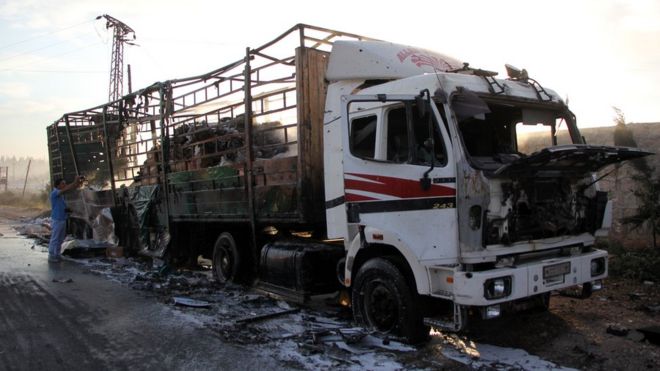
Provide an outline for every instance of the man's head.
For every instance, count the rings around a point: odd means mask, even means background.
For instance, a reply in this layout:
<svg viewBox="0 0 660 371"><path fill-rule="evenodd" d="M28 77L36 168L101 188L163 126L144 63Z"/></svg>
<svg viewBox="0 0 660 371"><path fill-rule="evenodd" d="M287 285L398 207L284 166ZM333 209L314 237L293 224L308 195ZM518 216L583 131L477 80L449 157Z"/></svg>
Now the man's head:
<svg viewBox="0 0 660 371"><path fill-rule="evenodd" d="M58 178L60 177L56 178L55 177L54 184L54 188L60 189L60 190L66 186L66 181L62 178Z"/></svg>

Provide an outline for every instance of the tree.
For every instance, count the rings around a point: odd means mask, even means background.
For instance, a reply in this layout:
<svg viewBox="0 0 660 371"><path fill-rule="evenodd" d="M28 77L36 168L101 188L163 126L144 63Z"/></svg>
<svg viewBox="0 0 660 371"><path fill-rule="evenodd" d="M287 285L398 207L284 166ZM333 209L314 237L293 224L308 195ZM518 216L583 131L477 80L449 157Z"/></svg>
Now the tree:
<svg viewBox="0 0 660 371"><path fill-rule="evenodd" d="M622 218L622 223L631 225L633 230L648 224L652 237L653 247L657 249L657 235L660 234L660 181L655 175L655 169L650 166L644 157L629 161L637 173L631 177L638 186L633 193L639 202L638 206L633 215ZM618 107L613 107L615 114L615 118L616 126L614 132L614 143L616 146L637 147L637 143L634 139L632 132L626 124L625 117L622 111Z"/></svg>
<svg viewBox="0 0 660 371"><path fill-rule="evenodd" d="M660 182L656 177L655 179L644 175L633 175L633 180L635 180L639 187L633 193L639 201L639 205L634 214L622 219L623 224L631 224L634 230L646 224L648 225L652 235L653 247L657 249L657 236L660 232Z"/></svg>

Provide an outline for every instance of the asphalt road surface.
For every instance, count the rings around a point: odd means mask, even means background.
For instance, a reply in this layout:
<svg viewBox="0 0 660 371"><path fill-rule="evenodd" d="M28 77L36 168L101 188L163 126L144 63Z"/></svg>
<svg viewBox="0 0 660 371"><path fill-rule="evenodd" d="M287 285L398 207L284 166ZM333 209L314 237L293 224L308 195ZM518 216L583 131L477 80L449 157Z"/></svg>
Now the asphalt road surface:
<svg viewBox="0 0 660 371"><path fill-rule="evenodd" d="M16 236L6 220L0 220L0 370L73 370L134 369L138 370L165 369L185 370L212 369L280 369L279 362L271 357L260 355L247 347L223 343L219 338L192 319L170 308L98 276L84 273L83 268L74 262L49 263L39 245L32 249L33 241Z"/></svg>

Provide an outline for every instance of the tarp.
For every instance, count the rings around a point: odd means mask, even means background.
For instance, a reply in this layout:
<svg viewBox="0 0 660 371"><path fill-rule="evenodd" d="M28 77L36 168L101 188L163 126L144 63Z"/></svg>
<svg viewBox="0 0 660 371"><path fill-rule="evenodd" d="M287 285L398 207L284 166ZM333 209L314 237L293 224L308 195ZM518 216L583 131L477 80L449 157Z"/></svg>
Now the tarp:
<svg viewBox="0 0 660 371"><path fill-rule="evenodd" d="M139 242L141 247L139 252L142 254L161 257L170 241L170 237L166 227L159 219L160 214L158 208L160 204L161 194L162 189L160 185L145 185L137 187L131 187L127 189L128 195L128 200L133 207L135 220L137 222Z"/></svg>

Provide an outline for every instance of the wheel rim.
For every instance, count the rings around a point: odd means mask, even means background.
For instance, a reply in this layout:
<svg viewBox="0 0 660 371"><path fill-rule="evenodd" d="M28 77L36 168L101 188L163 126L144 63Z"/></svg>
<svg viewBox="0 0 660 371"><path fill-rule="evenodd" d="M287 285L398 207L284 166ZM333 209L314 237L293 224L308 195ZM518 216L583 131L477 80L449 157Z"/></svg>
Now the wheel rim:
<svg viewBox="0 0 660 371"><path fill-rule="evenodd" d="M366 318L369 324L377 330L383 332L390 332L394 330L398 321L398 302L395 294L390 287L383 282L379 280L370 283L366 288L364 301Z"/></svg>
<svg viewBox="0 0 660 371"><path fill-rule="evenodd" d="M229 250L225 242L223 240L216 252L214 263L215 268L217 277L223 282L225 282L231 279L233 274L233 259Z"/></svg>

